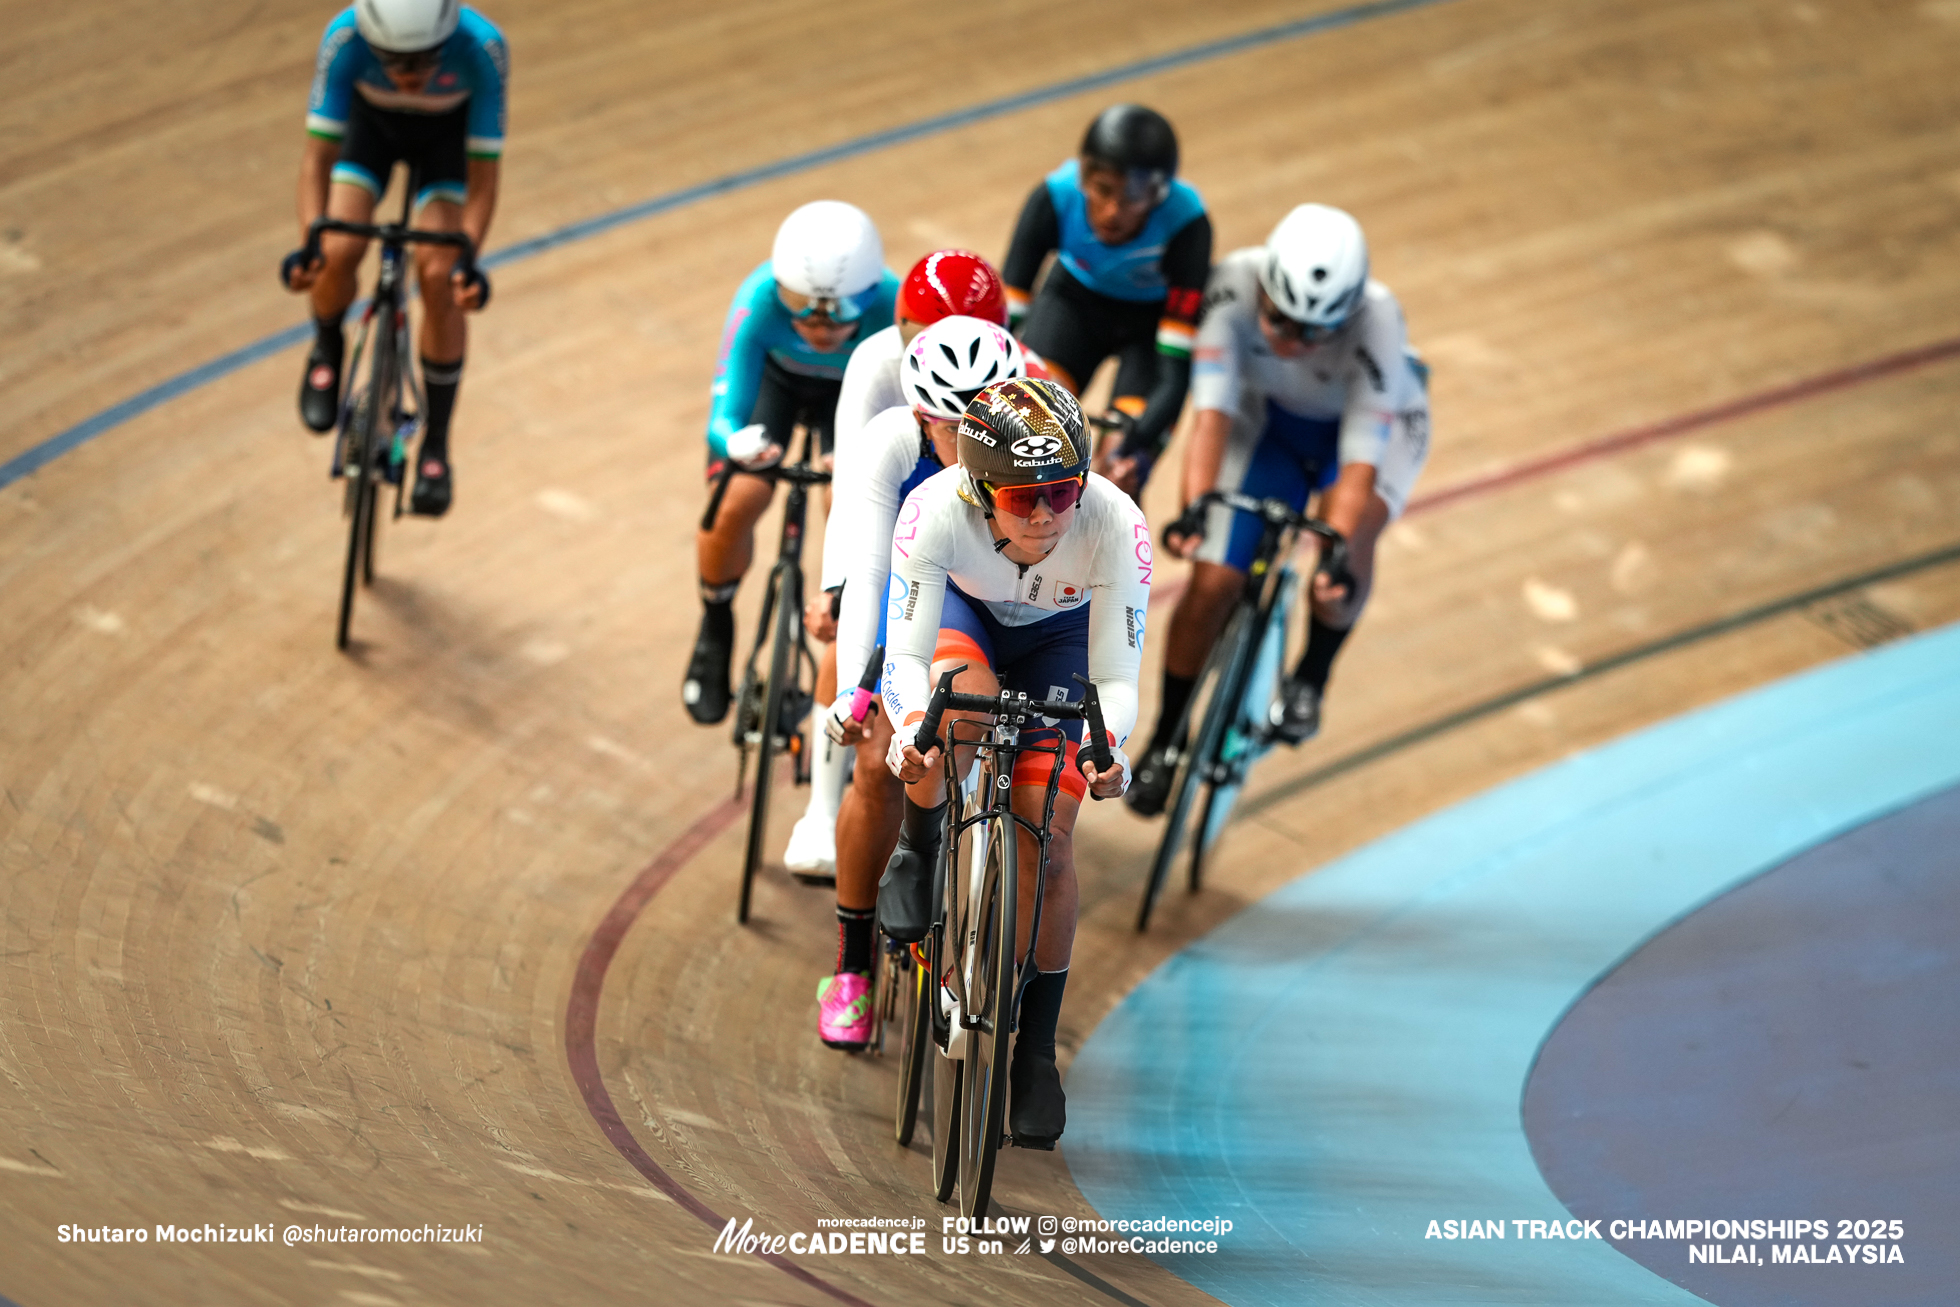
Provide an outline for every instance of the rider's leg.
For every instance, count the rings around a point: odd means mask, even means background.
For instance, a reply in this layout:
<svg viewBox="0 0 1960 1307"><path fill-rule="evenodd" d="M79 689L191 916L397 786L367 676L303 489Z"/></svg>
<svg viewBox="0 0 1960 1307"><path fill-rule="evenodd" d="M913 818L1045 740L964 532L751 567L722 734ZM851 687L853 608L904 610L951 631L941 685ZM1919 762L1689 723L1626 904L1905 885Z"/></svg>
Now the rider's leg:
<svg viewBox="0 0 1960 1307"><path fill-rule="evenodd" d="M704 590L735 586L747 572L753 557L755 526L769 506L774 492L773 481L738 470L731 478L711 529L697 531L697 558L699 575Z"/></svg>
<svg viewBox="0 0 1960 1307"><path fill-rule="evenodd" d="M947 797L944 769L935 764L922 779L906 787L898 842L879 882L879 916L882 928L896 941L910 942L923 938L932 918L932 872L939 856ZM999 685L978 644L959 630L941 630L939 655L932 669L934 684L946 670L965 664L952 686L957 693L994 696ZM947 712L941 722L941 740L949 739L957 722L986 718L973 713ZM976 753L973 745L961 745L954 751L957 774L966 776ZM949 593L947 609L959 601Z"/></svg>
<svg viewBox="0 0 1960 1307"><path fill-rule="evenodd" d="M310 306L314 320L315 340L309 352L301 392L301 411L306 424L318 432L332 429L337 416L345 349L344 316L357 294L358 271L368 243L365 238L338 233L321 234L322 271L310 291ZM371 220L377 197L370 188L350 181L334 181L329 185L326 215L349 222L366 223Z"/></svg>
<svg viewBox="0 0 1960 1307"><path fill-rule="evenodd" d="M1342 468L1321 504L1319 515L1347 535L1350 569L1356 582L1350 595L1336 595L1324 578L1316 576L1311 601L1307 646L1291 680L1312 689L1316 711L1337 651L1358 618L1371 591L1377 544L1382 532L1403 510L1426 459L1428 447L1428 415L1426 403L1417 403L1396 416L1378 466L1352 465Z"/></svg>
<svg viewBox="0 0 1960 1307"><path fill-rule="evenodd" d="M904 810L905 788L886 766L891 730L883 712L874 710L870 721L871 733L858 747L853 779L840 803L836 827L837 902L840 908L866 912L876 905L878 879L897 839Z"/></svg>
<svg viewBox="0 0 1960 1307"><path fill-rule="evenodd" d="M413 252L423 308L420 336L420 362L426 403L416 476L411 502L416 513L439 516L448 509L452 495L448 440L467 347L467 324L464 310L455 303L450 277L456 263L457 251L445 246L416 245ZM451 183L425 187L414 222L423 229L461 231L463 190Z"/></svg>
<svg viewBox="0 0 1960 1307"><path fill-rule="evenodd" d="M1333 485L1324 493L1320 507L1322 517L1347 537L1348 567L1353 577L1353 587L1342 593L1323 576L1316 574L1311 592L1308 640L1294 672L1294 681L1311 687L1316 695L1323 693L1337 652L1360 615L1371 590L1377 543L1392 514L1388 504L1374 489L1375 469L1363 463L1344 467Z"/></svg>
<svg viewBox="0 0 1960 1307"><path fill-rule="evenodd" d="M1018 1146L1051 1149L1065 1127L1065 1099L1056 1062L1056 1038L1077 919L1078 893L1071 833L1080 807L1080 775L1075 770L1071 752L1063 780L1073 776L1076 784L1056 795L1046 868L1042 867L1038 844L1024 828L1019 831L1019 891L1017 901L1017 961L1025 955L1033 918L1036 878L1043 877L1040 933L1034 944L1037 972L1022 992L1010 1072L1012 1099L1010 1130ZM1048 759L1040 759L1022 781L1019 767L1011 801L1016 811L1038 823L1044 798Z"/></svg>
<svg viewBox="0 0 1960 1307"><path fill-rule="evenodd" d="M321 236L321 252L325 266L309 293L316 326L330 324L337 342L344 313L357 296L357 274L368 244L367 238L330 232ZM328 189L327 216L349 222L364 223L371 221L377 196L364 186L336 179Z"/></svg>
<svg viewBox="0 0 1960 1307"><path fill-rule="evenodd" d="M729 669L734 643L733 603L740 581L752 560L754 527L767 508L775 490L772 481L737 471L728 479L712 529L697 532L697 557L703 616L683 685L682 698L695 722L715 724L726 716L730 694ZM713 465L710 477L717 473L720 465Z"/></svg>
<svg viewBox="0 0 1960 1307"><path fill-rule="evenodd" d="M1081 798L1064 790L1056 796L1042 900L1041 933L1036 945L1036 965L1041 972L1065 971L1070 964L1077 918L1078 894L1071 833L1080 810ZM1017 961L1025 955L1029 932L1033 922L1035 882L1041 856L1038 844L1024 827L1019 832L1019 896L1017 902ZM1045 774L1052 760L1041 758L1039 782L1022 784L1018 778L1012 793L1014 811L1038 824L1045 795ZM1052 1045L1053 1031L1048 1031L1048 1042Z"/></svg>
<svg viewBox="0 0 1960 1307"><path fill-rule="evenodd" d="M446 246L417 245L414 254L423 307L419 346L428 405L423 438L424 452L445 457L448 433L467 345L466 313L455 303L450 281L458 252ZM423 202L415 222L421 228L443 231L461 231L462 209L454 192L442 191Z"/></svg>
<svg viewBox="0 0 1960 1307"><path fill-rule="evenodd" d="M849 1050L863 1048L871 1033L868 982L874 959L878 876L897 838L905 791L885 763L891 733L881 713L872 713L872 732L858 747L856 778L838 813L836 863L838 946L833 971L819 986L819 1038L828 1045Z"/></svg>
<svg viewBox="0 0 1960 1307"><path fill-rule="evenodd" d="M836 862L836 824L850 758L848 750L831 744L820 725L827 706L835 701L838 676L836 644L827 642L818 658L818 675L810 734L815 746L811 777L811 797L805 812L793 828L784 862L790 871L834 871ZM833 448L836 393L827 388L805 391L800 416L814 439L821 466L828 471L834 468ZM827 523L832 502L832 485L823 485L823 518Z"/></svg>
<svg viewBox="0 0 1960 1307"><path fill-rule="evenodd" d="M833 872L835 867L835 828L851 754L848 748L832 743L822 726L828 707L836 698L837 672L835 643L824 644L819 655L815 697L809 728L813 751L811 763L811 795L806 809L793 828L785 854L785 867L792 872Z"/></svg>

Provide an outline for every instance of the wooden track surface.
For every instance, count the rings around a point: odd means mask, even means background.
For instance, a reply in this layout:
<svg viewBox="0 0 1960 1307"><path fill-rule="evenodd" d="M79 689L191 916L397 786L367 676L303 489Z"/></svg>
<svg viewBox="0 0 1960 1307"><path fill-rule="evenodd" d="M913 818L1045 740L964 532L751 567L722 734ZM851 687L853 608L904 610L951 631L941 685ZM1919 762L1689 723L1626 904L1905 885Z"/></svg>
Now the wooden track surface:
<svg viewBox="0 0 1960 1307"><path fill-rule="evenodd" d="M894 267L948 241L999 254L1020 200L1104 102L1135 97L1171 114L1226 249L1256 241L1291 204L1315 198L1353 209L1436 372L1429 492L1597 438L1960 335L1960 5L1455 0L1149 77L733 192L508 267L474 333L458 428L458 507L443 523L388 522L351 657L330 649L342 530L324 456L291 412L297 351L244 369L113 430L0 494L0 1294L28 1307L120 1301L280 1303L829 1301L770 1265L710 1257L711 1232L633 1171L595 1126L565 1061L565 1019L580 951L633 875L728 797L733 763L723 734L686 725L675 692L696 618L691 562L707 385L726 299L790 206L823 195L858 201L880 222ZM1413 515L1389 536L1375 602L1339 664L1324 737L1265 763L1203 895L1169 894L1148 937L1129 932L1151 827L1104 807L1083 823L1084 916L1061 1034L1065 1057L1132 983L1176 947L1283 880L1428 811L1570 751L1891 635L1960 618L1960 566L1929 566L1571 683L1318 783L1316 768L1527 683L1960 541L1960 361L1935 361L1688 431ZM287 247L302 101L324 9L288 1L123 8L82 0L0 12L0 458L10 457L133 392L299 320L270 273ZM887 2L669 7L514 0L492 10L514 46L512 137L494 246L744 167L1303 14L1311 5L1010 4L953 13ZM623 938L596 1017L598 1063L625 1124L654 1161L714 1211L787 1232L828 1216L927 1216L924 1158L889 1143L890 1068L817 1045L811 993L834 945L827 897L767 874L750 928L732 924L737 828L682 865ZM1037 1257L977 1268L937 1257L803 1259L810 1274L863 1301L1111 1301ZM335 1249L58 1246L55 1224L312 1223L484 1225L480 1246ZM1007 1154L997 1192L1007 1211L1086 1214L1059 1154ZM1210 1301L1142 1259L1084 1258L1087 1272L1147 1303ZM1175 507L1168 474L1146 500L1156 523Z"/></svg>

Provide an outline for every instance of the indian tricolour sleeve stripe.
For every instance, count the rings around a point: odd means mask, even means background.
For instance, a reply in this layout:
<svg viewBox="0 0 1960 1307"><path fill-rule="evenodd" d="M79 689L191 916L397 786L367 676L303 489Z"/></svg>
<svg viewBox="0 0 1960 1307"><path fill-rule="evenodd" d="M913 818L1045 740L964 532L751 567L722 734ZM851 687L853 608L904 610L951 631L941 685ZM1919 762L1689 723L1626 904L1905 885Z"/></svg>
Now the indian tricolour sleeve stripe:
<svg viewBox="0 0 1960 1307"><path fill-rule="evenodd" d="M346 122L332 119L316 113L308 113L306 120L306 130L311 135L337 140L342 139L346 133Z"/></svg>
<svg viewBox="0 0 1960 1307"><path fill-rule="evenodd" d="M1182 358L1189 358L1195 345L1196 333L1191 326L1173 319L1162 319L1159 326L1156 343L1160 352Z"/></svg>
<svg viewBox="0 0 1960 1307"><path fill-rule="evenodd" d="M466 152L469 157L491 159L500 158L504 143L502 138L476 137L472 136L466 139Z"/></svg>

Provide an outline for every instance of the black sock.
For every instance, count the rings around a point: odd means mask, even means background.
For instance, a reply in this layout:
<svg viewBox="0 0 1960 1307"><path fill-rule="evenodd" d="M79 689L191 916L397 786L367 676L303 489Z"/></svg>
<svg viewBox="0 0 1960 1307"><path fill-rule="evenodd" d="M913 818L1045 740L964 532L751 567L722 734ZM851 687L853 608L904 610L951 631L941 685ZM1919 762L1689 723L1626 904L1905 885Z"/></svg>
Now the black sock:
<svg viewBox="0 0 1960 1307"><path fill-rule="evenodd" d="M1184 716L1196 684L1196 678L1178 676L1166 670L1163 674L1158 721L1149 746L1151 750L1166 747L1183 734Z"/></svg>
<svg viewBox="0 0 1960 1307"><path fill-rule="evenodd" d="M835 970L839 973L849 971L868 975L872 969L875 910L860 911L847 909L840 905L835 909L839 927L839 947Z"/></svg>
<svg viewBox="0 0 1960 1307"><path fill-rule="evenodd" d="M1295 670L1295 677L1319 691L1324 691L1336 655L1349 633L1349 628L1336 628L1326 625L1317 616L1310 619L1307 645Z"/></svg>
<svg viewBox="0 0 1960 1307"><path fill-rule="evenodd" d="M1055 1054L1056 1035L1068 972L1065 968L1054 972L1039 972L1022 991L1015 1055L1030 1054L1053 1061Z"/></svg>
<svg viewBox="0 0 1960 1307"><path fill-rule="evenodd" d="M449 427L456 401L463 364L462 359L447 363L434 361L424 357L421 362L427 404L422 449L424 457L446 458Z"/></svg>
<svg viewBox="0 0 1960 1307"><path fill-rule="evenodd" d="M345 343L344 338L343 316L337 314L329 318L315 317L314 322L316 334L315 349L332 368L338 369L343 359Z"/></svg>
<svg viewBox="0 0 1960 1307"><path fill-rule="evenodd" d="M732 604L734 585L710 588L704 581L702 585L703 607L702 635L715 637L723 646L732 646L734 635ZM709 595L725 593L725 597L714 598Z"/></svg>
<svg viewBox="0 0 1960 1307"><path fill-rule="evenodd" d="M901 838L914 851L936 849L942 835L946 801L930 809L917 805L909 796L905 799Z"/></svg>

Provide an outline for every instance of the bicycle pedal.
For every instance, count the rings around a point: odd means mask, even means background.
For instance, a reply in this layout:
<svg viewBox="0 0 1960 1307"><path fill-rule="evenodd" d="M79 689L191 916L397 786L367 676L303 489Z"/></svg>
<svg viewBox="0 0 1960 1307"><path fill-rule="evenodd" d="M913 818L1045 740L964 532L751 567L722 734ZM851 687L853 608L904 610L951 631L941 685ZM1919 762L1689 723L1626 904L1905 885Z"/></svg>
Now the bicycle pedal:
<svg viewBox="0 0 1960 1307"><path fill-rule="evenodd" d="M1021 1137L1009 1135L1003 1138L1002 1146L1008 1146L1039 1151L1055 1151L1059 1136L1033 1137Z"/></svg>

